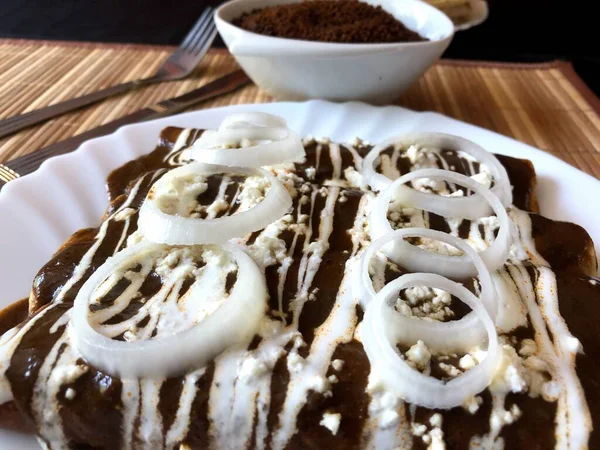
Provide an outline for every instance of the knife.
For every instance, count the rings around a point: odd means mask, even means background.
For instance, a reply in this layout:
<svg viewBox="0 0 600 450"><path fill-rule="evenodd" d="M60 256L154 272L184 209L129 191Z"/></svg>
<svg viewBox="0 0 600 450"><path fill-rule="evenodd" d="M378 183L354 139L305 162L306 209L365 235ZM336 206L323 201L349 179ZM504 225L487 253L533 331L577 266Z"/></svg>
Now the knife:
<svg viewBox="0 0 600 450"><path fill-rule="evenodd" d="M139 110L115 120L77 135L15 159L0 165L0 190L7 182L30 173L38 169L44 161L52 157L70 152L76 149L85 141L112 133L122 126L143 121L151 120L175 114L200 102L228 93L249 83L251 81L241 69L236 71L180 96L165 100L146 108Z"/></svg>

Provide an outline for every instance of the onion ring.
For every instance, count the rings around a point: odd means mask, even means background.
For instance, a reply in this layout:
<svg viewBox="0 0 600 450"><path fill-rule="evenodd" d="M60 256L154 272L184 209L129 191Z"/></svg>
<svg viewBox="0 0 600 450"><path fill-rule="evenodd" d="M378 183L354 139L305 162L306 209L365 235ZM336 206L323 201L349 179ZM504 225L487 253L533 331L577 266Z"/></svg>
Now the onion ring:
<svg viewBox="0 0 600 450"><path fill-rule="evenodd" d="M376 373L385 387L401 398L411 403L429 408L438 408L447 409L462 405L469 398L484 390L493 378L500 357L498 339L493 321L474 295L461 285L439 275L433 274L414 273L402 276L385 286L375 297L366 310L363 323L362 339L365 350L372 366L372 373ZM410 367L398 354L394 344L398 331L403 332L397 325L396 320L400 315L392 311L386 310L388 301L402 289L421 285L428 285L443 289L458 297L471 308L486 330L488 338L488 348L486 356L478 365L452 380L446 382L424 375Z"/></svg>
<svg viewBox="0 0 600 450"><path fill-rule="evenodd" d="M372 239L377 239L393 230L387 218L388 207L392 196L399 195L399 200L408 202L406 206L422 209L442 215L456 216L452 209L454 200L468 200L476 196L488 203L496 214L499 222L499 232L491 246L480 253L489 271L493 272L502 266L508 257L512 240L510 221L505 208L497 197L488 189L479 183L464 175L439 169L422 169L402 176L396 180L383 192L376 198L369 217L369 233ZM401 240L396 242L384 252L397 263L414 271L432 271L453 278L464 278L475 275L476 271L472 263L463 256L452 256L442 255L425 251ZM474 191L475 194L464 199L444 197L417 191L401 185L415 179L424 177L448 180L464 186ZM422 254L430 255L426 261ZM477 214L468 214L472 219ZM461 209L461 214L466 212ZM480 209L476 213L482 213Z"/></svg>
<svg viewBox="0 0 600 450"><path fill-rule="evenodd" d="M94 292L115 271L131 265L167 247L145 241L128 248L111 257L87 280L79 291L74 302L69 330L73 345L90 364L109 374L123 378L160 377L176 376L192 368L201 367L227 348L252 337L266 311L267 290L263 274L251 257L238 247L230 244L222 246L235 260L238 266L237 279L226 301L216 310L202 321L191 328L166 338L128 342L114 340L96 331L89 323L89 303Z"/></svg>
<svg viewBox="0 0 600 450"><path fill-rule="evenodd" d="M138 221L138 228L145 237L154 242L171 245L189 245L219 243L223 243L233 238L243 236L251 232L262 229L285 214L292 205L292 199L283 185L272 175L264 169L259 169L217 166L200 163L191 163L184 166L171 170L157 181L153 186L140 209ZM176 178L191 174L208 175L229 172L239 173L251 176L263 176L270 182L270 188L261 202L248 210L236 213L230 216L211 219L199 219L168 214L163 211L157 203L154 193L156 189L166 185Z"/></svg>
<svg viewBox="0 0 600 450"><path fill-rule="evenodd" d="M224 120L218 131L203 134L192 146L190 150L190 155L193 160L213 164L253 168L291 162L302 162L305 157L305 151L300 138L295 132L286 127L284 119L264 113L241 113L229 117ZM258 141L258 143L249 147L239 148L216 148L239 143L243 140Z"/></svg>
<svg viewBox="0 0 600 450"><path fill-rule="evenodd" d="M368 309L369 305L376 294L369 276L369 268L372 257L388 243L397 240L402 240L407 237L424 237L444 242L457 248L473 261L481 288L481 292L479 300L494 321L498 310L495 286L490 274L479 255L467 244L462 240L446 233L433 230L418 228L406 228L394 231L373 242L362 255L360 274L358 278L356 287L360 302L364 309ZM485 330L473 311L459 320L446 322L425 321L404 316L396 320L403 323L403 332L407 341L423 340L426 345L439 351L465 351L482 342L485 337ZM416 265L420 268L426 267L428 263L424 262Z"/></svg>
<svg viewBox="0 0 600 450"><path fill-rule="evenodd" d="M494 155L472 141L457 136L440 133L412 133L389 139L374 147L364 159L362 171L366 181L374 190L383 191L394 181L375 171L374 165L381 152L393 145L397 147L399 145L407 148L413 145L436 148L442 150L451 150L463 152L468 154L487 167L494 179L494 186L490 189L500 200L505 207L512 205L512 191L506 170Z"/></svg>

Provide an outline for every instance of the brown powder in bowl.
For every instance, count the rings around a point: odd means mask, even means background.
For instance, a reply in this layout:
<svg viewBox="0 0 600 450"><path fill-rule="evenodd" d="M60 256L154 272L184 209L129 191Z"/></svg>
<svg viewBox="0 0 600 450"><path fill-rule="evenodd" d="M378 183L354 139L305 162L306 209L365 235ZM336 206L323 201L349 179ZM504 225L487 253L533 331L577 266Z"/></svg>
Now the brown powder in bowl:
<svg viewBox="0 0 600 450"><path fill-rule="evenodd" d="M269 36L314 41L342 43L383 43L414 42L426 40L417 33L409 29L380 6L376 7L356 0L310 0L298 3L270 6L247 13L234 20L233 24L247 31Z"/></svg>

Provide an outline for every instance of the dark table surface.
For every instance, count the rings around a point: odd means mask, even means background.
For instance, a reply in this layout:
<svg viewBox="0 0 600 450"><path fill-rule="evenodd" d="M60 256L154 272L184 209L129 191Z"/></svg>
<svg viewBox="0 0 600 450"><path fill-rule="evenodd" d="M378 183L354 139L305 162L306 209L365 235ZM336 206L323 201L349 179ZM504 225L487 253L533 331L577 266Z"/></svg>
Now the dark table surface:
<svg viewBox="0 0 600 450"><path fill-rule="evenodd" d="M446 58L523 62L536 62L560 59L571 61L579 74L596 93L600 96L600 42L595 4L594 0L489 0L490 18L483 24L470 30L458 33L445 55ZM220 4L218 0L201 0L172 2L164 0L0 0L0 37L161 44L178 44L199 15L206 4ZM223 45L218 39L215 45Z"/></svg>

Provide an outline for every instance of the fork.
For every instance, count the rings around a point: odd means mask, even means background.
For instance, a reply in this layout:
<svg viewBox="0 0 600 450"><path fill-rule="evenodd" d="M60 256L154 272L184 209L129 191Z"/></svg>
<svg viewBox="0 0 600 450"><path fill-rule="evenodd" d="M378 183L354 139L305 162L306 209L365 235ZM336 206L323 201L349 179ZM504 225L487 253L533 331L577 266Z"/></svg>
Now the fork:
<svg viewBox="0 0 600 450"><path fill-rule="evenodd" d="M147 78L130 81L63 102L20 115L5 119L0 121L0 138L11 134L30 126L65 113L97 102L114 95L121 94L139 87L161 82L181 79L189 75L202 59L212 44L217 32L213 18L214 9L208 6L202 13L198 20L177 49L159 68L155 74ZM11 175L0 170L0 180L9 181L5 179Z"/></svg>

